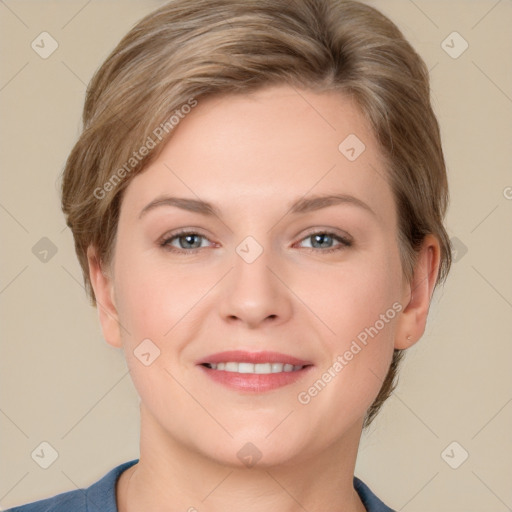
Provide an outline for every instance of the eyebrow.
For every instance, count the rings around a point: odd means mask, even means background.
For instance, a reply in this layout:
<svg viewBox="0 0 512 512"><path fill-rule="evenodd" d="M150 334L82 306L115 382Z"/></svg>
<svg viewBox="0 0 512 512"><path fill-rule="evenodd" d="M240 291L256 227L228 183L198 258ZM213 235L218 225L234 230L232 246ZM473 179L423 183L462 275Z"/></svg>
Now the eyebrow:
<svg viewBox="0 0 512 512"><path fill-rule="evenodd" d="M346 194L332 194L330 195L319 195L301 198L293 202L289 207L289 213L294 214L302 214L318 210L335 205L344 204L348 204L353 205L365 210L375 216L376 214L369 205L354 196ZM152 201L143 208L139 215L139 218L155 208L162 206L169 206L200 214L206 216L212 216L221 217L220 211L210 203L205 201L195 199L166 196L160 197Z"/></svg>

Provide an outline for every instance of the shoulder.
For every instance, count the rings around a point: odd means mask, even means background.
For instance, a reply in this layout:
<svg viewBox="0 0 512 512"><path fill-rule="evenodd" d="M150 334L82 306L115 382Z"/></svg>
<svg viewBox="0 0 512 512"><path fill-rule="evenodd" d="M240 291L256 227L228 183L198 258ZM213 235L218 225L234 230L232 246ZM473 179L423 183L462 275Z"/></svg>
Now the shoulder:
<svg viewBox="0 0 512 512"><path fill-rule="evenodd" d="M354 487L357 492L367 511L368 512L394 512L394 510L389 507L382 502L370 489L366 484L356 477L354 475Z"/></svg>
<svg viewBox="0 0 512 512"><path fill-rule="evenodd" d="M87 511L86 498L84 490L75 490L56 495L56 496L38 501L15 507L7 510L6 512L67 512L71 510L78 512Z"/></svg>
<svg viewBox="0 0 512 512"><path fill-rule="evenodd" d="M117 512L117 508L115 496L115 485L120 474L138 461L138 459L127 462L115 467L111 470L99 480L86 489L78 489L62 493L49 498L18 506L9 509L4 512L71 512Z"/></svg>

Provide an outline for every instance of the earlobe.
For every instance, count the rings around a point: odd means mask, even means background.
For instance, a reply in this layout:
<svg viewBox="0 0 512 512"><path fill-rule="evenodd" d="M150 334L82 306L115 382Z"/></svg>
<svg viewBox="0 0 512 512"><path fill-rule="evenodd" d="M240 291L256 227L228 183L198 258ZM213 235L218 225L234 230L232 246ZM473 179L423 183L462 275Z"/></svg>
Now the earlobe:
<svg viewBox="0 0 512 512"><path fill-rule="evenodd" d="M120 329L119 325L118 314L114 298L114 290L112 277L108 275L102 267L95 248L91 246L87 249L87 254L89 269L89 273L96 300L99 318L104 338L111 345L117 348L121 348L122 346Z"/></svg>
<svg viewBox="0 0 512 512"><path fill-rule="evenodd" d="M395 349L407 349L418 341L424 333L431 299L439 271L440 257L440 243L434 235L428 234L425 238L418 255L412 279L405 287L402 305L404 306L401 317L397 323L395 335Z"/></svg>

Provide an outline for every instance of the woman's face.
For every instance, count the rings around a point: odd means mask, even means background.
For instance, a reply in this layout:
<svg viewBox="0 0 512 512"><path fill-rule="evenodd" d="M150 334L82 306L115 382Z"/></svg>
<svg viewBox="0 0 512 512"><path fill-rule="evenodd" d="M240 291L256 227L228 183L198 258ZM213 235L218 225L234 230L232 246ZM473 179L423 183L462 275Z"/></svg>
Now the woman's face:
<svg viewBox="0 0 512 512"><path fill-rule="evenodd" d="M400 330L411 289L403 279L397 240L397 213L378 144L357 108L340 93L318 94L285 86L272 86L250 95L199 98L197 106L183 119L159 156L124 190L111 277L112 316L101 315L105 335L110 344L123 347L136 389L140 395L144 427L160 433L160 442L177 443L212 459L238 465L261 457L260 465L305 460L359 435L365 412L376 397L392 358L395 336Z"/></svg>

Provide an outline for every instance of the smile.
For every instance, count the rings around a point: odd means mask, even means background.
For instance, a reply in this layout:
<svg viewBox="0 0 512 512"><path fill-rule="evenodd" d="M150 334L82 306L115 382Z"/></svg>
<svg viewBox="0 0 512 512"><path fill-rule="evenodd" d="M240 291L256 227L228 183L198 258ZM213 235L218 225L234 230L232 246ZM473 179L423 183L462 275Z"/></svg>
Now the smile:
<svg viewBox="0 0 512 512"><path fill-rule="evenodd" d="M285 372L294 372L300 370L305 366L301 365L294 365L286 363L275 362L259 363L254 364L247 362L220 362L218 363L205 363L205 366L214 370L246 374L271 374Z"/></svg>

